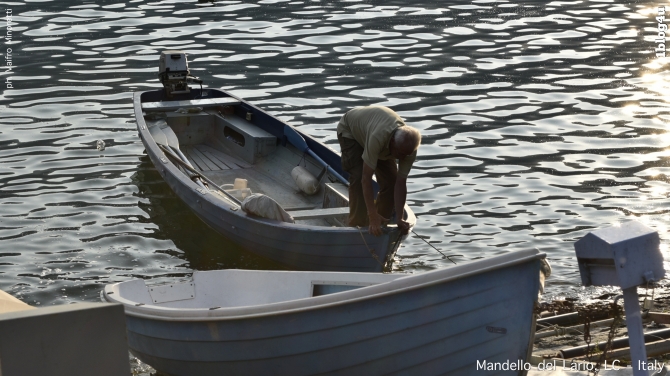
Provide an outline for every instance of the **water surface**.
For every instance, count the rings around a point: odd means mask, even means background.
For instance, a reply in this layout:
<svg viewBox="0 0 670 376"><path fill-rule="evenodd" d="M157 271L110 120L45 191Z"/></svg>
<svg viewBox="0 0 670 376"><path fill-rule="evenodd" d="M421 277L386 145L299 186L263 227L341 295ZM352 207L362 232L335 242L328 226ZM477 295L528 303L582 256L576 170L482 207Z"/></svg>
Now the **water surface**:
<svg viewBox="0 0 670 376"><path fill-rule="evenodd" d="M11 48L12 70L0 69L3 90L0 99L0 288L35 306L98 300L102 285L137 277L157 280L188 275L194 270L230 268L283 269L238 247L204 226L168 188L147 158L137 134L131 106L131 92L158 88L158 54L167 48L187 51L192 72L205 80L206 86L231 91L337 149L335 127L342 114L356 105L388 105L425 135L409 181L408 202L418 216L416 232L458 262L534 247L546 252L555 270L547 289L553 297L582 293L572 243L591 230L635 219L659 231L665 256L668 242L669 110L666 59L655 57L658 3L599 1L470 1L246 1L21 1L0 2L1 9L11 10L12 44L5 38L3 48ZM453 265L415 235L399 250L394 271L419 272ZM104 152L96 149L97 139L107 143Z"/></svg>

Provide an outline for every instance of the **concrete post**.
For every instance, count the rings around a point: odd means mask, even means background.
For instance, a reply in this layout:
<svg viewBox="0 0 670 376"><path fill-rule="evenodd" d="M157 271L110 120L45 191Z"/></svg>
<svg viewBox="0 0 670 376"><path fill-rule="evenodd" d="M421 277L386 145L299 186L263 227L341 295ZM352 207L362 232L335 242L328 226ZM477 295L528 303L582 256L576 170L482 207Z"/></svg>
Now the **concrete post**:
<svg viewBox="0 0 670 376"><path fill-rule="evenodd" d="M631 287L623 290L624 302L624 307L628 332L629 343L633 372L633 376L649 376L649 373L646 369L647 356L646 353L642 323L641 311L640 309L637 291L637 287Z"/></svg>

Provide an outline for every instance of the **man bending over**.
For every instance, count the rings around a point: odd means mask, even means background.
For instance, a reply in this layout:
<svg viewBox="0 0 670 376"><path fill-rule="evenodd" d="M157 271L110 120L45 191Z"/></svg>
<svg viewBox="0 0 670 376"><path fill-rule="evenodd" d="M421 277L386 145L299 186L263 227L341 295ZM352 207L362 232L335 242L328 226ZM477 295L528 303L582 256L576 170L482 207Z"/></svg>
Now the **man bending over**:
<svg viewBox="0 0 670 376"><path fill-rule="evenodd" d="M353 108L341 118L337 128L337 134L341 149L343 171L349 172L349 204L350 210L348 226L369 226L369 233L378 236L382 234L381 226L392 216L395 206L397 223L402 234L408 234L410 224L403 220L403 209L406 201L407 189L406 184L408 175L415 160L422 136L418 130L406 125L399 115L387 107L379 106L368 106ZM376 176L380 189L375 203L372 182L373 173Z"/></svg>

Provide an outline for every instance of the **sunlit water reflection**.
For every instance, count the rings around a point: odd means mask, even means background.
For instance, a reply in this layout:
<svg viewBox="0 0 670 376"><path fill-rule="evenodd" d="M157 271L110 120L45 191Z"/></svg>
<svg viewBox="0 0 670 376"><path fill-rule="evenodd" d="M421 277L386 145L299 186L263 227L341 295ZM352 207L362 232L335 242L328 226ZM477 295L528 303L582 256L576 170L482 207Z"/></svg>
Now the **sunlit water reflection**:
<svg viewBox="0 0 670 376"><path fill-rule="evenodd" d="M375 104L390 106L425 135L417 161L409 179L409 202L419 218L416 232L459 262L535 247L547 253L555 271L547 286L551 295L580 295L579 280L572 243L591 230L634 218L660 231L665 254L668 245L669 107L665 99L670 87L665 59L655 57L658 3L616 3L612 1L523 2L487 1L460 2L274 1L132 1L122 2L26 1L0 2L13 15L11 48L13 69L0 78L13 84L0 99L0 288L36 306L78 301L96 301L102 285L135 277L156 279L187 275L194 269L243 268L282 268L235 246L203 225L167 187L144 154L131 111L131 92L157 88L158 52L168 48L188 51L192 72L205 80L207 87L222 88L247 99L338 149L334 130L341 115L353 106ZM451 263L414 235L400 250L394 269L413 272L448 267ZM99 138L107 145L103 152L95 148Z"/></svg>

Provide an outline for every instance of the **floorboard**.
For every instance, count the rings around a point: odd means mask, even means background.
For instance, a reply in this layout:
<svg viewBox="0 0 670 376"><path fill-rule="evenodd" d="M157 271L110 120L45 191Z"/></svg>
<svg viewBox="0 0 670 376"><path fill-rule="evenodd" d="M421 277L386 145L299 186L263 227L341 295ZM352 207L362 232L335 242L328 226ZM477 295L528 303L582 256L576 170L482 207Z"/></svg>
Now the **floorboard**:
<svg viewBox="0 0 670 376"><path fill-rule="evenodd" d="M233 169L240 168L251 168L252 165L237 158L226 154L209 146L200 144L202 145L197 145L198 149L204 152L210 153L216 158L223 162L227 165Z"/></svg>
<svg viewBox="0 0 670 376"><path fill-rule="evenodd" d="M196 148L206 157L212 162L217 165L220 170L227 170L232 168L225 163L217 158L211 153L205 150L200 149L197 145Z"/></svg>
<svg viewBox="0 0 670 376"><path fill-rule="evenodd" d="M192 148L190 147L185 147L183 152L194 166L195 167L201 171L211 171L204 163L201 159L192 153Z"/></svg>
<svg viewBox="0 0 670 376"><path fill-rule="evenodd" d="M218 165L211 161L209 161L211 160L196 148L198 147L193 147L190 149L191 153L196 155L206 166L212 171L221 170L221 169Z"/></svg>

